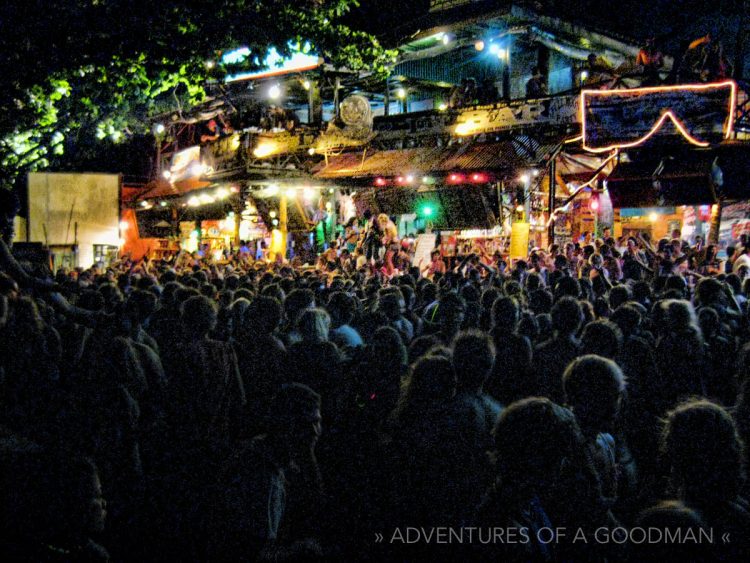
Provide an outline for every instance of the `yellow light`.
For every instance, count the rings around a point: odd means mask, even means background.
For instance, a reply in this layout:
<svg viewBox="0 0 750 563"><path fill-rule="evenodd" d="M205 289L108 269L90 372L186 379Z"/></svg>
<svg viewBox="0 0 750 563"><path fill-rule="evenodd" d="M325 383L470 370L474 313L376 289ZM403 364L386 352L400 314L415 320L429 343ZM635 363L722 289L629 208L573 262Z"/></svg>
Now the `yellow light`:
<svg viewBox="0 0 750 563"><path fill-rule="evenodd" d="M325 206L328 211L330 211L332 209L332 205L331 202L326 202Z"/></svg>
<svg viewBox="0 0 750 563"><path fill-rule="evenodd" d="M286 196L290 198L295 198L296 196L297 191L293 188L291 188L286 191Z"/></svg>
<svg viewBox="0 0 750 563"><path fill-rule="evenodd" d="M523 212L524 210L524 206L519 204L516 208L516 211L519 212Z"/></svg>
<svg viewBox="0 0 750 563"><path fill-rule="evenodd" d="M215 197L218 199L226 199L230 194L229 190L225 188L218 188L215 192Z"/></svg>
<svg viewBox="0 0 750 563"><path fill-rule="evenodd" d="M279 190L279 186L276 184L271 184L267 187L267 191L266 189L268 195L271 196L278 194Z"/></svg>
<svg viewBox="0 0 750 563"><path fill-rule="evenodd" d="M276 143L272 142L265 142L258 145L253 151L253 155L258 158L263 158L270 155L274 153L277 149Z"/></svg>
<svg viewBox="0 0 750 563"><path fill-rule="evenodd" d="M522 174L519 178L520 181L525 184L529 182L530 179L528 174Z"/></svg>
<svg viewBox="0 0 750 563"><path fill-rule="evenodd" d="M585 71L585 70L580 73L580 77L581 81L585 81L588 79L589 75L588 71Z"/></svg>
<svg viewBox="0 0 750 563"><path fill-rule="evenodd" d="M315 154L315 149L313 148L309 148L307 152L308 152L308 154L312 156L313 155Z"/></svg>
<svg viewBox="0 0 750 563"><path fill-rule="evenodd" d="M201 203L199 198L195 196L194 196L190 198L189 198L187 202L188 206L195 207L199 206Z"/></svg>
<svg viewBox="0 0 750 563"><path fill-rule="evenodd" d="M406 182L409 183L413 182L414 180L414 176L412 175L407 175L405 178Z"/></svg>
<svg viewBox="0 0 750 563"><path fill-rule="evenodd" d="M140 205L144 208L149 208L150 206L149 202L145 200L143 201L141 201Z"/></svg>
<svg viewBox="0 0 750 563"><path fill-rule="evenodd" d="M458 135L463 136L471 134L474 130L474 125L470 122L464 122L456 125L455 130L455 134Z"/></svg>
<svg viewBox="0 0 750 563"><path fill-rule="evenodd" d="M271 238L270 251L275 255L284 254L283 241L283 236L282 232L278 229L273 229L271 233Z"/></svg>
<svg viewBox="0 0 750 563"><path fill-rule="evenodd" d="M170 179L172 175L170 170L164 170L162 173L163 178L168 179Z"/></svg>
<svg viewBox="0 0 750 563"><path fill-rule="evenodd" d="M280 98L281 94L281 90L279 86L277 85L273 85L269 88L268 93L268 95L270 99L276 100L276 99Z"/></svg>
<svg viewBox="0 0 750 563"><path fill-rule="evenodd" d="M398 88L396 92L396 96L400 99L404 99L406 96L406 92L404 88Z"/></svg>
<svg viewBox="0 0 750 563"><path fill-rule="evenodd" d="M277 214L278 213L274 210L273 210L269 212L269 217L273 219L276 218Z"/></svg>
<svg viewBox="0 0 750 563"><path fill-rule="evenodd" d="M230 144L230 149L234 151L238 150L240 146L240 140L239 135L236 134L231 137Z"/></svg>
<svg viewBox="0 0 750 563"><path fill-rule="evenodd" d="M119 226L119 227L121 231L125 231L129 228L129 224L128 222L123 220L124 221L120 221Z"/></svg>
<svg viewBox="0 0 750 563"><path fill-rule="evenodd" d="M207 167L203 164L199 162L194 162L190 167L189 172L190 170L191 175L196 176L201 176L207 171Z"/></svg>
<svg viewBox="0 0 750 563"><path fill-rule="evenodd" d="M441 111L445 111L447 108L447 104L443 102L438 105L438 110Z"/></svg>
<svg viewBox="0 0 750 563"><path fill-rule="evenodd" d="M310 90L311 84L309 80L304 80L302 84L304 89L306 90Z"/></svg>
<svg viewBox="0 0 750 563"><path fill-rule="evenodd" d="M310 200L314 197L315 193L311 188L304 188L303 191L303 198L306 200Z"/></svg>
<svg viewBox="0 0 750 563"><path fill-rule="evenodd" d="M656 222L658 219L658 214L655 212L653 212L649 214L649 220L652 222Z"/></svg>
<svg viewBox="0 0 750 563"><path fill-rule="evenodd" d="M586 97L605 97L615 95L623 95L623 91L615 90L581 90L580 108L581 128L583 139L583 148L593 153L607 152L613 149L632 148L641 145L661 129L666 120L670 119L678 131L689 143L701 147L705 147L710 144L692 136L671 110L665 111L657 121L649 132L635 141L625 144L614 144L608 147L596 148L588 147L586 143ZM737 86L733 80L716 83L646 87L627 90L627 95L639 95L657 92L682 91L698 91L730 87L730 94L729 115L726 126L725 138L729 138L733 131L736 104Z"/></svg>
<svg viewBox="0 0 750 563"><path fill-rule="evenodd" d="M475 49L478 51L483 51L485 47L485 44L483 40L477 40L474 45Z"/></svg>
<svg viewBox="0 0 750 563"><path fill-rule="evenodd" d="M212 60L207 60L205 64L208 69L211 69L215 67L215 62Z"/></svg>
<svg viewBox="0 0 750 563"><path fill-rule="evenodd" d="M162 207L166 207L168 205L166 201L161 201L159 205Z"/></svg>

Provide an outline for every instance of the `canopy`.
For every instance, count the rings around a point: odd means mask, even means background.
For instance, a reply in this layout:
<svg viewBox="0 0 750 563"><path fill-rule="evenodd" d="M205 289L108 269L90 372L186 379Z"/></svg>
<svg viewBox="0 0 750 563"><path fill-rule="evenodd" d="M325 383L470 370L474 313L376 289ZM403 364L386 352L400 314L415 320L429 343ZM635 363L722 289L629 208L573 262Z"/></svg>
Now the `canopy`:
<svg viewBox="0 0 750 563"><path fill-rule="evenodd" d="M460 171L484 171L493 172L501 176L515 176L519 170L546 165L547 160L556 146L556 143L542 144L527 137L519 137L512 140L484 143L455 143L447 147L427 147L347 153L329 158L328 163L319 165L314 171L315 177L328 179L351 178L362 178L380 176L395 176L412 173L416 174L445 173Z"/></svg>

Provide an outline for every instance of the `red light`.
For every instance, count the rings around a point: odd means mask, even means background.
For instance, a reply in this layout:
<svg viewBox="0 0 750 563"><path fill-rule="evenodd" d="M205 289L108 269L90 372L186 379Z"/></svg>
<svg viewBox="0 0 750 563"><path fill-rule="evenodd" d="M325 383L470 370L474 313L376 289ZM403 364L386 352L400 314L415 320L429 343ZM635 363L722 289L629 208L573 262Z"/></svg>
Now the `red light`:
<svg viewBox="0 0 750 563"><path fill-rule="evenodd" d="M379 177L375 179L375 184L378 186L382 186L386 185L386 181L384 178L380 177Z"/></svg>
<svg viewBox="0 0 750 563"><path fill-rule="evenodd" d="M462 182L464 178L463 175L454 173L449 175L448 180L451 183L458 183Z"/></svg>
<svg viewBox="0 0 750 563"><path fill-rule="evenodd" d="M482 173L475 173L471 175L471 181L476 183L480 183L487 182L487 175Z"/></svg>
<svg viewBox="0 0 750 563"><path fill-rule="evenodd" d="M405 181L403 176L399 176L397 177L396 178L396 182L399 184L403 184Z"/></svg>

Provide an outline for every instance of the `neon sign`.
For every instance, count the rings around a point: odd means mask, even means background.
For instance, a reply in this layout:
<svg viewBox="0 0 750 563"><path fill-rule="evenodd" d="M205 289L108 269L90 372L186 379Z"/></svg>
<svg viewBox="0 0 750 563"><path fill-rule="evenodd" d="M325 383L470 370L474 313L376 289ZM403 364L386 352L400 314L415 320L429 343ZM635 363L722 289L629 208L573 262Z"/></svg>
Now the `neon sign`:
<svg viewBox="0 0 750 563"><path fill-rule="evenodd" d="M597 153L630 148L640 145L656 135L666 135L665 124L669 121L683 138L693 145L704 147L731 136L733 131L737 98L737 86L733 80L715 83L640 88L625 90L582 90L580 101L580 115L583 146L586 150Z"/></svg>

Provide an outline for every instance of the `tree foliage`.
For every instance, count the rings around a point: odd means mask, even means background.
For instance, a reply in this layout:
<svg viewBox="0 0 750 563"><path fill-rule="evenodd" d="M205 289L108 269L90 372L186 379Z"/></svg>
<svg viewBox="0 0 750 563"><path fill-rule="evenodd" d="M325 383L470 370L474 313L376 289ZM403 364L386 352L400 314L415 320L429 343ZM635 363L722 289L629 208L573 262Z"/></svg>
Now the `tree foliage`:
<svg viewBox="0 0 750 563"><path fill-rule="evenodd" d="M186 109L205 99L207 81L220 80L229 69L221 67L221 52L244 45L253 53L242 64L242 70L252 70L273 46L283 56L293 44L308 44L330 64L355 70L368 69L382 74L393 59L393 53L382 48L373 36L344 25L344 17L357 0L221 0L206 1L145 0L28 0L4 3L0 10L0 72L5 81L0 93L0 185L10 186L27 171L44 168L62 157L69 148L98 141L120 142L149 130L149 117L179 107Z"/></svg>

